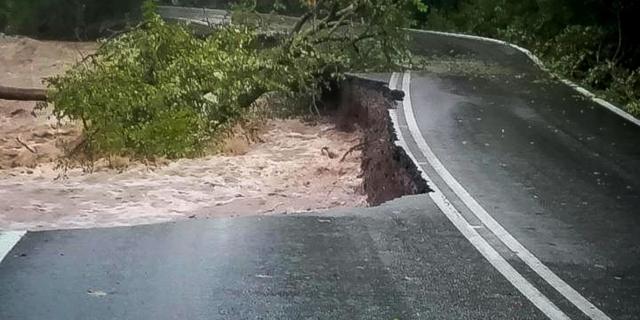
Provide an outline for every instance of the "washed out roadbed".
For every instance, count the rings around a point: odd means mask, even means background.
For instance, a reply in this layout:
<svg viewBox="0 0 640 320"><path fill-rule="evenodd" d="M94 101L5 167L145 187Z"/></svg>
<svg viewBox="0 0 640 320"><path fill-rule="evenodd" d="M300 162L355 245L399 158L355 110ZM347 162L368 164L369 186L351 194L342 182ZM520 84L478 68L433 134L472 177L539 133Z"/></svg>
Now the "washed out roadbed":
<svg viewBox="0 0 640 320"><path fill-rule="evenodd" d="M51 117L51 108L37 109L36 103L0 100L0 230L23 229L31 230L117 226L160 222L182 219L198 219L216 216L232 216L248 214L280 214L321 210L329 208L367 206L362 187L360 150L351 151L341 162L342 155L361 140L360 131L345 132L337 129L329 117L310 125L300 120L271 120L266 124L261 143L232 146L234 156L220 155L166 162L155 166L131 163L126 159L119 159L121 168L115 170L99 164L91 174L80 168L56 169L57 159L64 154L64 147L79 137L81 130L72 123L59 123ZM42 88L41 78L64 71L94 48L92 43L43 42L24 38L0 38L0 85L33 88Z"/></svg>
<svg viewBox="0 0 640 320"><path fill-rule="evenodd" d="M21 167L0 171L0 229L26 229L30 230L116 226L151 223L191 218L196 219L218 216L236 216L250 214L280 214L321 210L330 208L366 206L367 202L361 187L359 152L354 152L341 161L341 157L359 137L354 133L339 132L331 123L308 125L298 120L273 120L268 125L268 130L263 136L264 142L252 146L246 154L234 156L212 156L196 159L182 159L157 167L134 163L121 172L105 169L98 172L86 173L80 168L68 170L65 179L56 179L62 173L50 164L42 164L32 168Z"/></svg>
<svg viewBox="0 0 640 320"><path fill-rule="evenodd" d="M427 192L428 188L402 150L394 145L394 134L390 129L387 109L395 107L393 100L386 96L383 84L354 81L345 84L340 92L340 107L329 116L317 117L312 123L296 119L274 119L267 121L257 142L249 143L241 134L226 141L225 154L144 164L124 158L100 159L88 171L86 166L59 166L59 160L80 138L81 128L75 123L60 123L51 116L51 106L33 103L0 100L0 230L40 230L121 226L224 216L283 214L323 211L327 209L376 205L403 195ZM63 72L95 47L90 43L42 42L24 38L4 38L0 39L0 85L42 89L41 78Z"/></svg>

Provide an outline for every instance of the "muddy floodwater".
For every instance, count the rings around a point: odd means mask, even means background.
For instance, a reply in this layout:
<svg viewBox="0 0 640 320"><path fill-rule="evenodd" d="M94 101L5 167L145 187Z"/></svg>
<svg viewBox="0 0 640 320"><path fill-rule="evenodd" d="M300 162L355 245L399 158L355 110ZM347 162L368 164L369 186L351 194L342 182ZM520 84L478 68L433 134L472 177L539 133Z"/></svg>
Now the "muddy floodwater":
<svg viewBox="0 0 640 320"><path fill-rule="evenodd" d="M120 171L98 166L92 174L77 168L64 172L55 168L58 157L62 155L65 144L79 137L82 130L70 123L59 123L50 117L50 108L38 109L35 103L0 100L0 230L25 229L31 230L119 226L187 219L200 219L215 216L233 216L251 214L283 214L332 208L365 206L367 202L362 190L360 150L353 151L341 162L343 154L362 139L358 131L342 132L329 121L320 121L313 125L297 120L273 120L268 123L260 143L240 147L244 150L233 156L212 156L196 159L184 159L153 166L130 163ZM2 37L0 41L0 85L43 89L42 78L60 73L67 69L84 54L90 53L95 46L89 43L45 42L22 38Z"/></svg>

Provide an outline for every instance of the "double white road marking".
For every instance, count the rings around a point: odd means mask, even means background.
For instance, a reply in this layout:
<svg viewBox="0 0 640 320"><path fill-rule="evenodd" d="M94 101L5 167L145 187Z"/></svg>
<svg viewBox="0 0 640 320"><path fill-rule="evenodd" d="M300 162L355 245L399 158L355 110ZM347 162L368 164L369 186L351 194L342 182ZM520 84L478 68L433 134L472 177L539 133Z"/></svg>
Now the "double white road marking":
<svg viewBox="0 0 640 320"><path fill-rule="evenodd" d="M596 320L610 320L610 318L555 274L511 235L485 210L449 172L436 156L426 142L417 124L412 107L410 87L411 74L406 72L402 79L402 89L406 95L403 101L403 109L409 131L417 145L420 153L426 158L428 163L445 183L468 208L501 242L518 256L524 263L570 302L590 318ZM397 115L394 110L390 110L391 115L399 141L398 145L404 148L421 172L425 180L431 182L430 187L435 191L428 194L431 198L454 225L487 260L512 284L540 310L551 319L571 319L516 270L470 225L433 182L422 169L409 149L399 127ZM400 74L394 73L391 78L389 87L396 90Z"/></svg>
<svg viewBox="0 0 640 320"><path fill-rule="evenodd" d="M410 73L405 73L402 79L402 89L405 93L405 98L403 102L403 109L409 131L417 145L420 152L427 160L429 164L445 183L462 201L479 220L507 247L512 251L532 270L576 307L593 320L610 320L610 318L555 274L512 236L485 210L449 172L436 156L426 142L417 124L411 102L410 82L411 78ZM421 172L424 179L431 182L430 186L434 191L428 194L431 198L453 224L488 261L518 290L549 318L556 320L571 319L506 261L465 219L427 175L418 162L412 152L408 147L400 129L397 115L395 110L389 110L399 140L397 144L404 149ZM24 235L26 231L0 231L0 263ZM394 73L391 78L389 88L396 89L400 74Z"/></svg>

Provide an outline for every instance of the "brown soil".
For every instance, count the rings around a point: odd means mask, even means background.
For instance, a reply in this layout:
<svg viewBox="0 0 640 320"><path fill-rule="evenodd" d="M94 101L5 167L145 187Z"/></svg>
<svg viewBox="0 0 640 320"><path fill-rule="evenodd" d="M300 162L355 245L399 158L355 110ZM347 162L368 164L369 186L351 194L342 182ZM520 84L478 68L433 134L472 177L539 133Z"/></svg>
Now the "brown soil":
<svg viewBox="0 0 640 320"><path fill-rule="evenodd" d="M307 125L298 120L277 120L269 123L267 132L263 137L265 142L251 146L250 151L240 156L213 156L197 159L182 159L161 167L151 167L138 164L131 165L121 173L105 169L105 164L97 166L97 172L87 174L81 169L73 169L66 172L67 179L56 179L62 173L50 164L42 164L33 169L22 168L0 171L0 229L27 229L31 230L126 225L159 222L191 218L206 218L214 216L233 216L251 214L274 214L313 211L339 207L367 206L361 187L359 152L353 153L340 163L340 158L360 134L340 132L332 124ZM321 151L325 147L338 157L331 158Z"/></svg>
<svg viewBox="0 0 640 320"><path fill-rule="evenodd" d="M276 214L324 210L329 208L367 206L366 197L362 191L361 159L359 151L352 152L341 162L342 155L362 138L359 131L346 132L338 130L328 118L314 125L306 124L299 120L273 120L268 123L261 143L249 144L241 138L229 139L226 149L232 156L213 156L197 159L185 159L166 163L160 167L131 163L125 158L96 161L93 174L78 168L66 170L56 169L56 159L63 154L64 143L79 137L80 131L73 123L59 124L50 117L50 108L33 110L35 103L0 100L0 230L23 229L32 230L116 226L202 218L251 214ZM91 44L44 42L21 38L0 38L0 85L20 87L42 88L41 78L61 72L77 60L81 52L86 53L92 48Z"/></svg>
<svg viewBox="0 0 640 320"><path fill-rule="evenodd" d="M52 162L62 154L62 145L67 141L76 139L81 132L75 125L67 123L57 123L50 113L50 108L39 109L34 102L0 100L0 169L4 169L21 166L32 167L40 163ZM23 88L45 88L41 80L45 77L55 75L69 68L84 55L94 51L94 43L50 42L38 41L26 38L0 37L0 85Z"/></svg>
<svg viewBox="0 0 640 320"><path fill-rule="evenodd" d="M388 110L396 107L394 100L400 98L399 91L392 92L381 83L355 78L343 86L342 106L339 126L344 130L349 130L358 127L362 128L364 139L363 148L362 167L364 180L363 189L366 194L369 204L375 206L396 198L407 195L425 193L431 191L426 183L420 176L415 166L403 150L394 144L396 137L390 121Z"/></svg>

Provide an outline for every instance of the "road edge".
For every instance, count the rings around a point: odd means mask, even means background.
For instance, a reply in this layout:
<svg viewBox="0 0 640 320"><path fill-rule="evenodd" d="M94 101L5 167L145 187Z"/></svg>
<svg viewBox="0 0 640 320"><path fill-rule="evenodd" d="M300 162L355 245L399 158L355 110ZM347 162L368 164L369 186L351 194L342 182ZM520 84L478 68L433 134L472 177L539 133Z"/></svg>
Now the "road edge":
<svg viewBox="0 0 640 320"><path fill-rule="evenodd" d="M0 264L6 256L20 240L28 231L0 231Z"/></svg>
<svg viewBox="0 0 640 320"><path fill-rule="evenodd" d="M509 42L492 38L463 34L430 30L423 30L417 29L405 28L403 29L412 32L448 36L458 38L494 43L508 46L519 51L527 56L538 67L544 71L557 78L562 82L597 104L605 108L632 123L640 127L640 119L635 117L629 113L609 102L601 98L599 98L593 93L581 86L567 79L560 77L547 68L542 61L529 50ZM231 12L230 10L210 9L206 9L205 13L209 12L215 15L220 15ZM170 8L189 8L191 7L173 6L158 6L159 10ZM186 20L202 24L200 21L192 19L184 19Z"/></svg>
<svg viewBox="0 0 640 320"><path fill-rule="evenodd" d="M428 175L421 166L416 157L410 149L401 130L399 122L399 118L396 110L390 109L388 114L392 120L393 128L396 132L396 139L395 144L404 150L409 157L416 165L423 179L427 181L431 181L432 192L427 193L430 198L453 225L467 240L493 267L502 276L519 292L540 311L551 320L570 320L570 318L547 297L542 293L497 252L495 248L488 243L475 229L479 226L474 226L469 223L455 207ZM395 88L394 83L399 83L404 92L406 77L401 78L397 72L393 74L388 84L391 89ZM410 101L410 94L405 91L405 99L403 102L403 106Z"/></svg>
<svg viewBox="0 0 640 320"><path fill-rule="evenodd" d="M428 164L444 182L471 212L474 216L510 250L524 262L528 267L572 304L588 317L594 320L612 320L608 316L553 272L525 247L519 242L482 207L452 175L436 156L427 143L422 132L418 126L414 115L411 100L411 73L405 71L402 84L402 89L407 97L404 102L404 113L409 131L416 143L418 150L426 159Z"/></svg>
<svg viewBox="0 0 640 320"><path fill-rule="evenodd" d="M471 35L447 32L429 30L409 29L404 29L413 32L447 36L457 38L480 41L493 43L507 46L519 51L524 54L539 68L554 77L558 78L560 82L561 82L597 104L605 108L632 123L640 127L640 119L635 117L629 113L609 102L599 97L595 94L583 87L570 80L561 77L546 67L542 61L529 50L509 42L492 38Z"/></svg>

